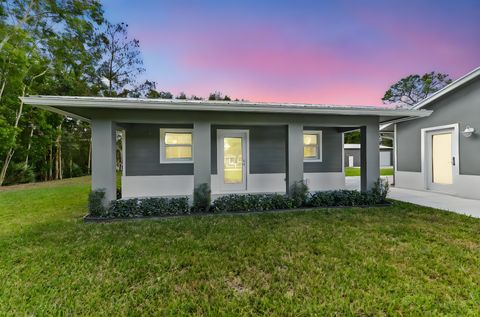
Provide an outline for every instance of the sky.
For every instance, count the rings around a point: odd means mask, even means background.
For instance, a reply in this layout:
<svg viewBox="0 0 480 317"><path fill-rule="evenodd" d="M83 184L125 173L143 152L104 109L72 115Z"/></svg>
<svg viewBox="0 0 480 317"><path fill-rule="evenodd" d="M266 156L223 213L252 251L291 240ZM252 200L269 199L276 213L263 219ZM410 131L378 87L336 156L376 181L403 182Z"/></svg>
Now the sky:
<svg viewBox="0 0 480 317"><path fill-rule="evenodd" d="M127 22L130 36L139 40L146 71L138 80L150 79L156 82L158 90L171 91L175 96L181 92L206 97L210 92L219 91L234 98L265 102L288 102L351 105L382 105L381 98L390 85L410 74L421 74L432 71L448 73L454 80L480 65L480 0L474 0L377 0L294 1L264 0L103 0L105 15L110 22Z"/></svg>

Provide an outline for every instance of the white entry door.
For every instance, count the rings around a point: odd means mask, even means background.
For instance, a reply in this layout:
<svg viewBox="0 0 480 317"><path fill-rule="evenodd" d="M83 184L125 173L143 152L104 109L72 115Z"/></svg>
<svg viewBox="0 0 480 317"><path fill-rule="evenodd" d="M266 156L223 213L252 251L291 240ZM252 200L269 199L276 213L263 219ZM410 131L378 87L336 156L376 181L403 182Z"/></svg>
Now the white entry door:
<svg viewBox="0 0 480 317"><path fill-rule="evenodd" d="M444 130L427 133L428 164L428 188L436 191L447 192L451 192L454 181L454 168L457 163L454 154L454 145L453 130Z"/></svg>
<svg viewBox="0 0 480 317"><path fill-rule="evenodd" d="M217 158L221 188L222 191L245 191L247 186L248 148L248 131L244 130L218 130L217 133Z"/></svg>
<svg viewBox="0 0 480 317"><path fill-rule="evenodd" d="M354 156L348 156L348 166L350 167L354 167Z"/></svg>

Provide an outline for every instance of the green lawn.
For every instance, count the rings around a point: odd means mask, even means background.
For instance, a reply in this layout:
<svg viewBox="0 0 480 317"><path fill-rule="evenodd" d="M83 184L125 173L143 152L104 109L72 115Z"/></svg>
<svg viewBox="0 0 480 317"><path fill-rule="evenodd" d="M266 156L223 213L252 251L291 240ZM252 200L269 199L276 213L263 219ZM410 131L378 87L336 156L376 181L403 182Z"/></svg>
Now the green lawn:
<svg viewBox="0 0 480 317"><path fill-rule="evenodd" d="M345 176L360 176L360 168L352 167L345 167ZM380 173L382 176L393 175L393 167L386 167L380 169Z"/></svg>
<svg viewBox="0 0 480 317"><path fill-rule="evenodd" d="M450 315L454 316L477 315L480 310L480 220L404 203L397 203L391 208L361 209L337 209L275 214L255 214L244 216L212 216L146 221L97 224L83 224L82 217L86 212L88 178L24 187L0 192L0 315L103 315L107 316L151 314L160 315L275 315L280 316L303 315Z"/></svg>

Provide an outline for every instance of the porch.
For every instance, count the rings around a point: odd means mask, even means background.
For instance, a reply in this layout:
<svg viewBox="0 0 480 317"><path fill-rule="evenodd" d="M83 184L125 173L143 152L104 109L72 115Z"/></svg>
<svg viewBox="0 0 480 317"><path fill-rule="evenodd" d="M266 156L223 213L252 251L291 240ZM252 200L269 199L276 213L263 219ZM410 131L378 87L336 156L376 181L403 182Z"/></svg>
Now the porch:
<svg viewBox="0 0 480 317"><path fill-rule="evenodd" d="M213 196L232 193L288 193L293 184L304 180L311 191L344 188L345 182L343 171L343 133L357 129L361 131L361 158L362 164L361 191L368 191L379 178L379 124L426 116L432 112L426 111L369 107L238 102L159 100L89 97L34 96L25 98L26 103L91 122L92 134L92 189L104 189L107 202L116 199L115 165L116 151L116 131L121 130L124 135L124 174L122 178L122 197L191 196L198 185L206 184L211 188Z"/></svg>

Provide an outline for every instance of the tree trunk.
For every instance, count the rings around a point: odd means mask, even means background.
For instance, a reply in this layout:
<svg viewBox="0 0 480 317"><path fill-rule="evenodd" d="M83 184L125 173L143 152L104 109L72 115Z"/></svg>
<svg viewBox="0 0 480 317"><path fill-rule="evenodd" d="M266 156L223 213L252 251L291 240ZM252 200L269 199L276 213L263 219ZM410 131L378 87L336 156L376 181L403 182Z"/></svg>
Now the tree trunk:
<svg viewBox="0 0 480 317"><path fill-rule="evenodd" d="M88 160L87 167L88 175L91 175L91 169L92 153L92 140L90 137L89 145Z"/></svg>
<svg viewBox="0 0 480 317"><path fill-rule="evenodd" d="M0 186L2 186L5 179L8 167L12 157L13 157L15 150L14 152L13 148L10 148L6 155L4 163L2 169L0 173Z"/></svg>
<svg viewBox="0 0 480 317"><path fill-rule="evenodd" d="M27 169L28 168L29 154L31 147L32 143L32 139L35 128L33 126L32 128L29 137L28 145L26 150L26 154L25 165L25 169Z"/></svg>
<svg viewBox="0 0 480 317"><path fill-rule="evenodd" d="M54 145L50 144L49 159L49 167L48 176L48 180L52 180L53 176L53 146Z"/></svg>
<svg viewBox="0 0 480 317"><path fill-rule="evenodd" d="M60 124L58 128L57 126L58 133L57 137L55 141L56 154L55 157L55 178L56 180L61 179L63 178L62 167L62 162L61 141L61 128L62 124Z"/></svg>
<svg viewBox="0 0 480 317"><path fill-rule="evenodd" d="M0 173L0 186L2 186L5 179L6 174L12 157L15 151L13 146L11 146L7 152L7 154L3 164L2 169ZM15 122L14 126L15 130L18 128L19 122L23 112L23 106L24 104L22 99L20 103L18 111L16 113ZM23 85L22 90L22 97L26 96L25 95L26 89L26 85ZM17 132L15 132L13 136L13 144L16 144Z"/></svg>

